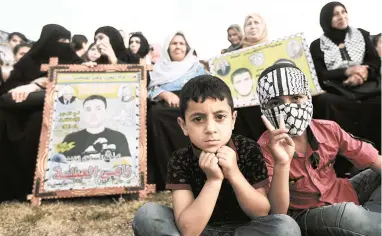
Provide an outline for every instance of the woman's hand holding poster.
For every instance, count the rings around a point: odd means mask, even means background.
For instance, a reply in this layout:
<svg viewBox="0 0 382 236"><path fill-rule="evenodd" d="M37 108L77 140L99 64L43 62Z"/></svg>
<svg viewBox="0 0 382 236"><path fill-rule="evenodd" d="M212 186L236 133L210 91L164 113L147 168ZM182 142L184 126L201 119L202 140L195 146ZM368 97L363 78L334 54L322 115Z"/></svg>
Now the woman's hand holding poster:
<svg viewBox="0 0 382 236"><path fill-rule="evenodd" d="M259 105L256 93L257 80L261 73L268 67L276 63L290 63L302 70L308 79L312 96L323 91L320 88L308 46L302 34L297 34L289 37L264 43L225 54L210 59L210 63L211 73L224 80L231 90L234 101L235 108Z"/></svg>

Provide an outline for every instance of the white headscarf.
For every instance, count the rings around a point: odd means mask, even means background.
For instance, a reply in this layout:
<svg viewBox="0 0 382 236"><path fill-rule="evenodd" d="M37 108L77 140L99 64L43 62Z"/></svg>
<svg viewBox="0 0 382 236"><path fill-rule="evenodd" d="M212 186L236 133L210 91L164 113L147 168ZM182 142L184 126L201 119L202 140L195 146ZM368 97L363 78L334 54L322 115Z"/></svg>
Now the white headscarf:
<svg viewBox="0 0 382 236"><path fill-rule="evenodd" d="M190 49L190 50L182 61L172 61L168 52L168 49L170 45L171 40L174 38L177 33L184 35L182 32L179 31L167 37L163 46L161 56L158 62L153 66L153 72L150 72L150 81L149 88L160 85L172 82L187 74L191 72L198 67L196 66L200 64L196 56L193 55L194 49Z"/></svg>

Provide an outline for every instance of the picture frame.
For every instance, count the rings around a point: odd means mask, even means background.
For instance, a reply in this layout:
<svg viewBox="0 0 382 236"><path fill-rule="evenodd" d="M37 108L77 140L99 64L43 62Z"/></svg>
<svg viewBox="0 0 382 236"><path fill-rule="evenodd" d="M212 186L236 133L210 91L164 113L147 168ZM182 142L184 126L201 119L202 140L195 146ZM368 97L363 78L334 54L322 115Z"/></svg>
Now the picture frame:
<svg viewBox="0 0 382 236"><path fill-rule="evenodd" d="M321 88L319 84L309 47L303 33L298 33L293 35L275 40L271 40L260 44L227 53L214 57L209 60L209 65L211 74L221 78L230 88L233 98L235 108L255 106L260 104L256 92L257 82L258 78L263 71L270 66L277 63L289 63L299 68L305 75L308 80L310 92L313 96L324 92Z"/></svg>
<svg viewBox="0 0 382 236"><path fill-rule="evenodd" d="M146 127L147 99L146 79L147 69L145 65L98 65L92 68L81 65L59 65L57 59L51 59L50 65L42 65L42 70L48 71L49 80L46 92L43 115L43 121L32 194L27 197L33 205L37 206L41 204L41 199L69 198L136 193L142 198L146 197L148 192L155 192L155 185L147 185L147 131Z"/></svg>

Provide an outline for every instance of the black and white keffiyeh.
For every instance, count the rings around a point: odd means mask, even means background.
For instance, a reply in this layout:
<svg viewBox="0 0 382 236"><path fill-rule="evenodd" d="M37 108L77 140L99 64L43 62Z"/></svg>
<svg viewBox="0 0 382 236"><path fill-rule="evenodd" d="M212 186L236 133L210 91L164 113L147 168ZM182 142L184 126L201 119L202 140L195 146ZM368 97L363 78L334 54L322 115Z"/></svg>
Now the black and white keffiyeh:
<svg viewBox="0 0 382 236"><path fill-rule="evenodd" d="M289 64L279 64L270 67L261 74L258 81L257 92L261 107L262 112L272 124L274 127L279 128L279 118L281 114L283 115L286 128L289 130L288 134L292 136L298 136L303 133L310 123L313 113L313 107L307 79L301 70L294 66ZM267 103L273 98L285 95L283 96L292 95L306 95L309 100L302 104L289 103L283 104L269 108L267 108Z"/></svg>
<svg viewBox="0 0 382 236"><path fill-rule="evenodd" d="M342 57L339 45L336 45L331 39L324 35L320 36L320 48L324 55L324 59L326 66L328 70L332 70L340 68L348 68L349 66L362 64L365 54L365 41L362 34L358 29L349 27L349 29L345 37L344 43L345 49L349 56L351 60L344 60Z"/></svg>

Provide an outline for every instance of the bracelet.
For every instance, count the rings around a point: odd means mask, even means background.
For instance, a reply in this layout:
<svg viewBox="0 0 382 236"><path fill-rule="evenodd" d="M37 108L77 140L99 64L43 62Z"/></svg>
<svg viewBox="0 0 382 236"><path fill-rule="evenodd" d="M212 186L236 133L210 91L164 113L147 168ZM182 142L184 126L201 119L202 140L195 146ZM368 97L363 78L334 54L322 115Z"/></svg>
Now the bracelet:
<svg viewBox="0 0 382 236"><path fill-rule="evenodd" d="M44 90L47 89L39 84L40 83L35 82L33 83L38 86L40 89Z"/></svg>

